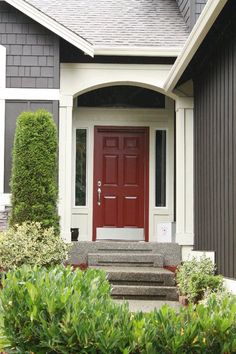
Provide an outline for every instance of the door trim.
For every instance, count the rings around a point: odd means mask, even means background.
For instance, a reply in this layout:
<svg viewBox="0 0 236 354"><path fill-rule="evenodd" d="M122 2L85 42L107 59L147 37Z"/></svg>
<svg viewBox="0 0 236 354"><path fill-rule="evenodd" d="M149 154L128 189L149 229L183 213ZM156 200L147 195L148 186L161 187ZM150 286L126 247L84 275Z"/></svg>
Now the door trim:
<svg viewBox="0 0 236 354"><path fill-rule="evenodd" d="M145 164L144 169L145 173L144 180L144 237L144 241L147 242L149 241L149 127L135 126L136 127L128 126L94 126L94 140L95 142L95 137L97 133L101 132L105 132L114 131L123 133L131 131L135 133L144 132L144 153L146 157L145 160ZM93 225L92 224L93 231L92 240L96 242L96 229L94 220L95 218L95 207L96 201L94 197L94 188L95 188L93 180L93 204L92 202L93 208L93 214L92 212L93 217L92 221ZM94 149L93 174L95 167L95 155L96 157L95 150L96 148L94 143Z"/></svg>

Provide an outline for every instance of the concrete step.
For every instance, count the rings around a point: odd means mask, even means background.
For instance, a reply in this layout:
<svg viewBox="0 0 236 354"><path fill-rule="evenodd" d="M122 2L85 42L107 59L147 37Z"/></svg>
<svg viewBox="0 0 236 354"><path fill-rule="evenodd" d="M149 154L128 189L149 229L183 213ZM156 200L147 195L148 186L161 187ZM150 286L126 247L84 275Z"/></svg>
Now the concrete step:
<svg viewBox="0 0 236 354"><path fill-rule="evenodd" d="M137 299L144 300L166 300L177 301L178 297L177 291L176 287L162 286L148 286L126 285L113 285L112 288L112 297L115 299Z"/></svg>
<svg viewBox="0 0 236 354"><path fill-rule="evenodd" d="M174 273L162 268L146 267L122 267L106 266L101 266L97 267L93 267L106 271L108 279L111 284L118 285L140 285L171 286L175 286L175 277Z"/></svg>
<svg viewBox="0 0 236 354"><path fill-rule="evenodd" d="M141 252L146 253L152 253L153 251L152 246L150 243L144 242L134 242L110 241L109 242L103 241L98 241L97 243L96 241L97 247L97 253L112 253L110 252L118 253L122 252L131 253L137 253Z"/></svg>
<svg viewBox="0 0 236 354"><path fill-rule="evenodd" d="M163 256L159 254L151 253L135 253L122 252L118 253L88 253L88 266L100 266L104 265L117 266L124 266L128 267L130 266L151 267L163 267Z"/></svg>

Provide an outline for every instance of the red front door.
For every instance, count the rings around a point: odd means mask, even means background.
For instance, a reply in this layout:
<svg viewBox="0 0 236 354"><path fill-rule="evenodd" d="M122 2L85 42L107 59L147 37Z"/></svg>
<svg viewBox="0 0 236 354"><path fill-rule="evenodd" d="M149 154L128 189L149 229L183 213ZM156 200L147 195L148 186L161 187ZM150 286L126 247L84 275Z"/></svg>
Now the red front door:
<svg viewBox="0 0 236 354"><path fill-rule="evenodd" d="M94 193L93 197L94 201L93 206L94 213L93 218L93 239L97 240L98 231L104 230L104 228L124 230L130 230L130 228L139 231L143 229L144 239L148 241L148 128L120 127L95 127L94 148Z"/></svg>

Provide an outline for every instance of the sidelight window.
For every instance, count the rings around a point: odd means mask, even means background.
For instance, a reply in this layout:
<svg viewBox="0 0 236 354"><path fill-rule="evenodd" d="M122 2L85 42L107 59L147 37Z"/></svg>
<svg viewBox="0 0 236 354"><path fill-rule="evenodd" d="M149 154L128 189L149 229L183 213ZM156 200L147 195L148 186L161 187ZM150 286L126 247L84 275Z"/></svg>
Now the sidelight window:
<svg viewBox="0 0 236 354"><path fill-rule="evenodd" d="M76 132L76 159L75 180L75 205L78 206L85 206L86 204L86 171L87 149L87 130L85 129L77 129Z"/></svg>
<svg viewBox="0 0 236 354"><path fill-rule="evenodd" d="M166 205L166 134L167 136L166 130L157 130L155 139L156 139L155 143L156 151L156 167L155 172L156 170L155 183L155 206L158 207L165 207Z"/></svg>

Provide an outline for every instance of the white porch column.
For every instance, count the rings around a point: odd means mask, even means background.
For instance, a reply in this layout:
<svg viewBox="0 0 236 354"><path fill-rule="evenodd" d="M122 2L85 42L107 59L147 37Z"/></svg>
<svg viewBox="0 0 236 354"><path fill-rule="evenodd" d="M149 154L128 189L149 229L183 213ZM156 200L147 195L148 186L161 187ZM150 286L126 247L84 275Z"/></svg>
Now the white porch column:
<svg viewBox="0 0 236 354"><path fill-rule="evenodd" d="M71 235L70 231L71 227L71 208L72 198L71 194L72 172L72 120L73 98L72 96L61 96L60 101L59 128L59 210L61 230L61 237L67 242L71 242Z"/></svg>
<svg viewBox="0 0 236 354"><path fill-rule="evenodd" d="M183 246L193 246L194 242L194 223L193 184L193 98L187 98L185 97L176 99L176 242ZM185 256L182 251L183 257Z"/></svg>

